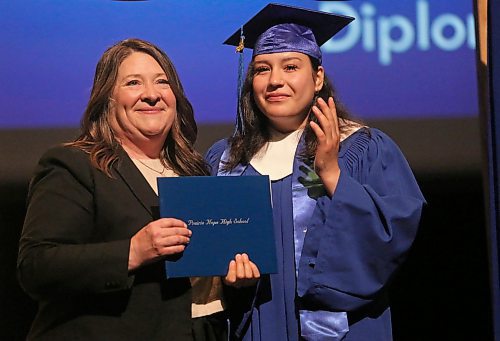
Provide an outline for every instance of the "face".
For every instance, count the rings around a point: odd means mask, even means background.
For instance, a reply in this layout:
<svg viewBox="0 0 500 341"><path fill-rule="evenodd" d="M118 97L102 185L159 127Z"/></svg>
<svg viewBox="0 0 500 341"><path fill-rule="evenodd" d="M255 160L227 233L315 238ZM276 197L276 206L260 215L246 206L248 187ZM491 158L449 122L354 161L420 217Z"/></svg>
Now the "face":
<svg viewBox="0 0 500 341"><path fill-rule="evenodd" d="M284 52L282 53L262 54L254 57L254 68L253 89L255 102L264 115L268 118L275 129L282 132L292 131L304 126L307 121L307 116L314 97L315 92L320 90L323 84L324 72L321 66L314 72L309 56L296 52Z"/></svg>
<svg viewBox="0 0 500 341"><path fill-rule="evenodd" d="M115 135L127 151L143 150L155 146L161 148L176 116L176 98L170 87L168 78L162 68L154 58L147 54L139 52L134 52L125 59L119 67L117 78L110 103L110 123Z"/></svg>

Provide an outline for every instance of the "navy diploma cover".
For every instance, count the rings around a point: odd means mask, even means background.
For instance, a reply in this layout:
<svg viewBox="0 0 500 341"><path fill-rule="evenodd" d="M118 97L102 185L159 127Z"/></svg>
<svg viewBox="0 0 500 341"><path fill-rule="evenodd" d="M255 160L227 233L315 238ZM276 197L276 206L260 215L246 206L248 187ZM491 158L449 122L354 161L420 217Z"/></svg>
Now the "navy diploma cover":
<svg viewBox="0 0 500 341"><path fill-rule="evenodd" d="M276 273L277 269L276 258L276 251L271 204L270 183L268 176L213 177L209 176L191 176L189 177L168 177L158 178L158 187L160 210L160 216L180 219L184 221L193 233L189 244L181 256L175 261L165 261L167 277L221 276L226 275L229 263L237 253L247 253L252 261L257 265L261 274Z"/></svg>

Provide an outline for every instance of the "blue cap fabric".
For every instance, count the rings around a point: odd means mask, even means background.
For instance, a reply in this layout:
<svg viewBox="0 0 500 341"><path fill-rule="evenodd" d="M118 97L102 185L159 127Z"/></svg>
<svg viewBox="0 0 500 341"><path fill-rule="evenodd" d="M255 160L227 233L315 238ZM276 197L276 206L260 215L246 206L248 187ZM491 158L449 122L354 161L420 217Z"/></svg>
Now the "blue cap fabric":
<svg viewBox="0 0 500 341"><path fill-rule="evenodd" d="M274 25L259 36L253 50L253 56L270 53L287 52L301 52L314 58L321 62L321 51L318 45L311 29L301 25L290 23Z"/></svg>

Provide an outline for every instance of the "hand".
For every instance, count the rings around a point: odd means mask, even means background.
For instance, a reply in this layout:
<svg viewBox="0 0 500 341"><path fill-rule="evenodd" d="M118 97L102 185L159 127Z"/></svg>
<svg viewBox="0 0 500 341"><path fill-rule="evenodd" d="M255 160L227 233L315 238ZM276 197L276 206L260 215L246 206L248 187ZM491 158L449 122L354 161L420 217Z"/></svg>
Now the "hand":
<svg viewBox="0 0 500 341"><path fill-rule="evenodd" d="M129 255L129 271L133 270L143 265L153 262L166 256L183 252L186 246L189 242L192 234L191 230L187 229L187 225L183 221L172 218L163 218L151 222L136 233L131 239Z"/></svg>
<svg viewBox="0 0 500 341"><path fill-rule="evenodd" d="M334 100L330 97L327 104L321 97L317 101L317 105L312 106L312 111L318 120L319 124L312 121L310 123L311 128L316 135L318 142L315 158L315 170L321 179L329 195L332 196L336 188L340 174L340 169L338 163L338 154L340 142L340 134L338 120Z"/></svg>
<svg viewBox="0 0 500 341"><path fill-rule="evenodd" d="M235 259L230 261L228 271L226 276L223 280L226 285L232 286L237 288L250 286L255 285L260 277L260 273L257 266L249 260L248 254L242 253L244 254L236 254Z"/></svg>

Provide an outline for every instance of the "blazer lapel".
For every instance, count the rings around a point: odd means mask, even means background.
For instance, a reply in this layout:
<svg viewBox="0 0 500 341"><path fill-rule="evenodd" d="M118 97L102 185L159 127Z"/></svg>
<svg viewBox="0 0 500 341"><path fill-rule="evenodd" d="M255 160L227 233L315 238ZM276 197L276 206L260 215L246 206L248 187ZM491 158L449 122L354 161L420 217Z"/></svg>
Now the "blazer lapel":
<svg viewBox="0 0 500 341"><path fill-rule="evenodd" d="M120 150L118 160L113 167L139 201L154 219L159 219L158 210L158 197L154 191L126 153L124 150Z"/></svg>

